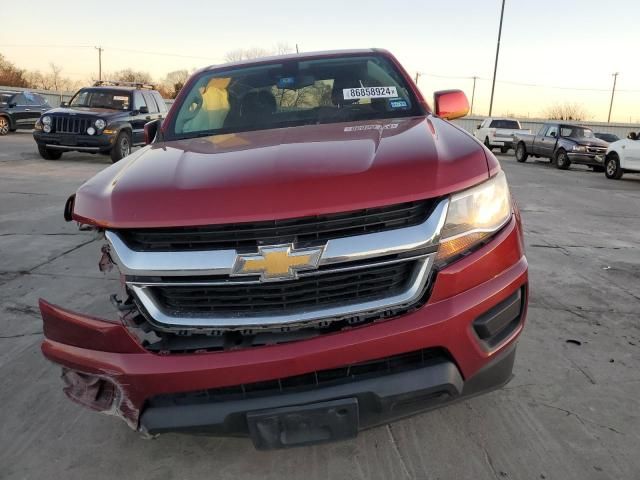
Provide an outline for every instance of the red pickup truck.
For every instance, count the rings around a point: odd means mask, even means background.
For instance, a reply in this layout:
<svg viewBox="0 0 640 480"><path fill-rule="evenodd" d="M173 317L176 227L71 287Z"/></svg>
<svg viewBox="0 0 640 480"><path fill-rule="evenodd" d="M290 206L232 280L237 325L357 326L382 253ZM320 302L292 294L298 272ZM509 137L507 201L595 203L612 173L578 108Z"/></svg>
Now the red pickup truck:
<svg viewBox="0 0 640 480"><path fill-rule="evenodd" d="M525 323L528 283L520 217L497 159L478 141L446 120L466 115L469 105L462 91L436 92L433 112L399 62L387 51L371 49L281 56L204 68L191 76L164 121L151 122L144 127L148 145L88 180L67 203L64 217L96 230L106 240L99 268L118 267L122 281L122 294L112 297L117 312L113 318L93 318L40 300L45 337L41 350L48 359L62 366L65 395L86 407L121 417L132 427L150 436L169 431L248 436L260 450L350 438L363 429L500 387L511 379L517 339Z"/></svg>

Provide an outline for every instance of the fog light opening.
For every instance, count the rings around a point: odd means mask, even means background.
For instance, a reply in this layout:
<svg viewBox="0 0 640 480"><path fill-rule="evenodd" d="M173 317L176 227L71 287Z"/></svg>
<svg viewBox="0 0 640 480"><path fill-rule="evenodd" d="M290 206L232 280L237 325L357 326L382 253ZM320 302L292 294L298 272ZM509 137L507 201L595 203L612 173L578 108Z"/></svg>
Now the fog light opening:
<svg viewBox="0 0 640 480"><path fill-rule="evenodd" d="M107 379L95 375L87 374L64 368L62 372L62 378L65 383L64 392L71 400L84 406L100 412L111 410L116 400L118 390L115 384Z"/></svg>

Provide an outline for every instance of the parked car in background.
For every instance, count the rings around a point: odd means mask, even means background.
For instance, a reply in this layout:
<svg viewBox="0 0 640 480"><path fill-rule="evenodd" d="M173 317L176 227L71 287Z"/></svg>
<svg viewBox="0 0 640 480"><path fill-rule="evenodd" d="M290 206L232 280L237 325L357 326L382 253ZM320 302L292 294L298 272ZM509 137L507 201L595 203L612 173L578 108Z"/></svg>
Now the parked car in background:
<svg viewBox="0 0 640 480"><path fill-rule="evenodd" d="M408 73L388 51L371 49L286 55L209 67L192 74L164 121L151 121L144 127L150 144L90 179L66 202L65 217L105 234L102 269L120 268L123 292L114 318L98 319L41 301L45 340L41 349L47 358L63 367L65 395L86 407L124 418L131 427L152 435L170 431L251 437L257 448L281 448L353 437L360 430L500 387L511 379L518 337L524 327L528 295L528 274L520 215L498 160L471 136L446 120L464 116L470 107L462 91L436 92L432 111Z"/></svg>
<svg viewBox="0 0 640 480"><path fill-rule="evenodd" d="M0 137L18 129L33 129L36 121L43 113L51 108L47 101L40 95L36 93L26 91L24 92L0 91Z"/></svg>
<svg viewBox="0 0 640 480"><path fill-rule="evenodd" d="M136 83L103 81L97 83L92 87L80 89L69 102L49 111L36 121L34 136L40 155L46 160L58 160L65 151L77 151L110 155L114 163L127 156L133 147L144 143L144 126L147 122L163 118L167 111L166 105L160 94L150 85Z"/></svg>
<svg viewBox="0 0 640 480"><path fill-rule="evenodd" d="M606 152L605 167L605 174L607 178L614 179L620 179L625 172L636 172L640 173L640 132L631 132L627 139L622 139L610 144Z"/></svg>
<svg viewBox="0 0 640 480"><path fill-rule="evenodd" d="M605 133L595 132L594 135L595 137L604 141L608 143L612 143L619 140L620 139L617 135L610 133Z"/></svg>
<svg viewBox="0 0 640 480"><path fill-rule="evenodd" d="M547 122L543 126L537 134L519 134L516 138L516 160L521 163L526 161L529 156L548 158L560 169L568 169L572 163L588 165L595 171L603 171L604 159L608 143L595 137L593 131L587 127L555 122Z"/></svg>
<svg viewBox="0 0 640 480"><path fill-rule="evenodd" d="M474 135L477 139L484 143L488 149L499 148L502 153L506 153L509 149L514 148L514 135L521 134L531 133L531 130L522 129L520 122L514 119L498 118L488 117L482 123L478 125Z"/></svg>

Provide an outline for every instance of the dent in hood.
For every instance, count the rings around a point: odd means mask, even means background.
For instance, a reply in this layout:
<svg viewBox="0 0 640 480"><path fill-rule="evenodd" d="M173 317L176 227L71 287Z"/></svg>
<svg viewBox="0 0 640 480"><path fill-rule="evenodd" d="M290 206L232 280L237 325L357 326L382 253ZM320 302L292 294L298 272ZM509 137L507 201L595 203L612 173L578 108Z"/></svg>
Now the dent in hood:
<svg viewBox="0 0 640 480"><path fill-rule="evenodd" d="M441 196L476 184L488 178L487 159L483 148L470 136L447 122L434 117L418 117L407 119L316 125L222 135L161 143L146 147L101 172L82 186L77 193L74 214L76 220L112 228L202 225L296 217L360 209Z"/></svg>

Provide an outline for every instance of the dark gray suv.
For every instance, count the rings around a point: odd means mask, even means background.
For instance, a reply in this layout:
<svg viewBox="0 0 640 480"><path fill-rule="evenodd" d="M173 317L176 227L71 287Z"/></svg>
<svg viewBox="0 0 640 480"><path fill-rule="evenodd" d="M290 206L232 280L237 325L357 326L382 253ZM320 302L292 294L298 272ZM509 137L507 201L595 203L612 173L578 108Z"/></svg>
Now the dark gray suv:
<svg viewBox="0 0 640 480"><path fill-rule="evenodd" d="M41 95L31 92L0 91L0 137L18 129L33 129L36 121L43 113L52 108Z"/></svg>

